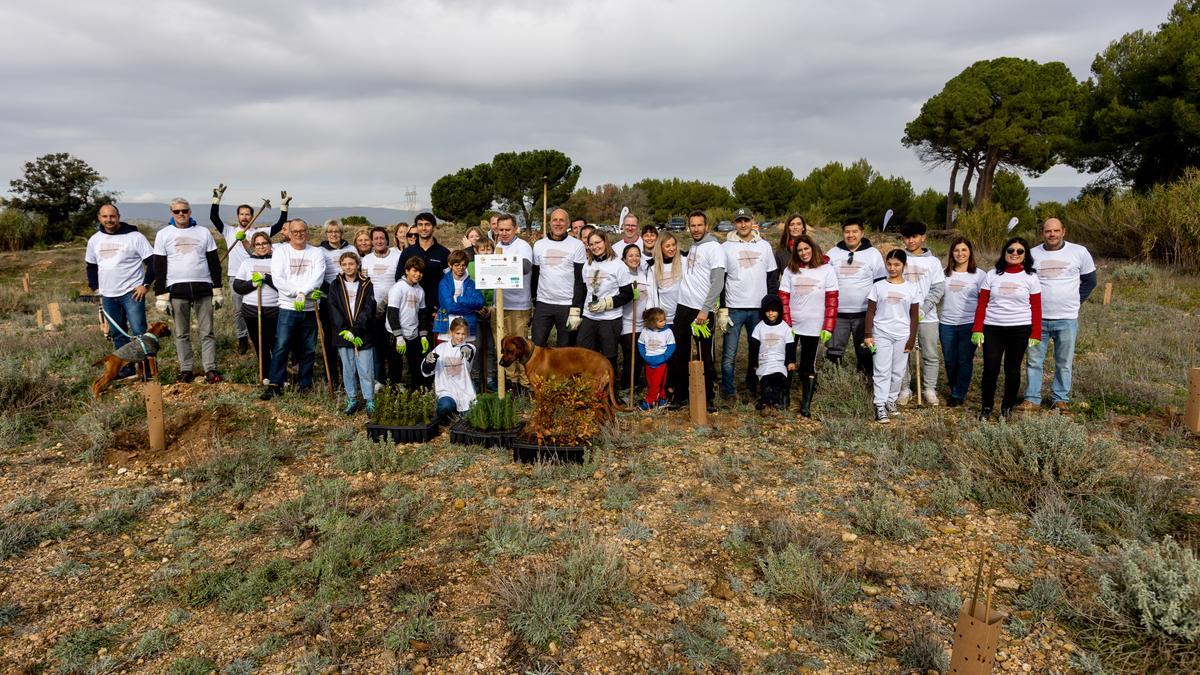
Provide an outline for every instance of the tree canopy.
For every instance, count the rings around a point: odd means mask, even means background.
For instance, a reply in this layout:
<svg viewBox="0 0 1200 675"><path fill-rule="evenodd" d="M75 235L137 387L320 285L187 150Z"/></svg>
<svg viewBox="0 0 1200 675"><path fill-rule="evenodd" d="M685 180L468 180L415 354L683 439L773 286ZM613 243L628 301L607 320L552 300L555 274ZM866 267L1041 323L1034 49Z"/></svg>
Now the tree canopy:
<svg viewBox="0 0 1200 675"><path fill-rule="evenodd" d="M847 166L839 162L832 162L814 170L797 183L797 193L792 203L793 209L803 212L818 210L830 221L839 222L849 218L860 218L868 226L879 228L888 209L894 210L893 221L898 224L907 219L914 196L911 183L902 177L883 177L863 158Z"/></svg>
<svg viewBox="0 0 1200 675"><path fill-rule="evenodd" d="M480 164L472 168L464 168L453 174L443 176L434 183L431 189L431 204L434 215L441 219L461 223L481 216L492 207L494 199L494 189L492 179L492 170L490 164Z"/></svg>
<svg viewBox="0 0 1200 675"><path fill-rule="evenodd" d="M534 215L541 217L543 193L543 179L548 180L548 196L550 204L563 204L571 197L582 170L580 166L572 163L571 158L558 150L534 150L530 151L502 153L495 155L491 164L492 182L496 201L505 209L521 217L527 228L531 227Z"/></svg>
<svg viewBox="0 0 1200 675"><path fill-rule="evenodd" d="M24 176L10 181L11 198L4 200L5 204L21 210L42 215L46 218L45 237L51 241L67 240L95 225L99 207L115 200L117 193L101 191L100 186L106 179L84 161L65 153L51 153L24 164Z"/></svg>
<svg viewBox="0 0 1200 675"><path fill-rule="evenodd" d="M777 217L785 214L799 191L799 186L792 171L782 166L773 166L761 170L756 165L733 180L733 193L739 205L750 208L753 212L770 217Z"/></svg>
<svg viewBox="0 0 1200 675"><path fill-rule="evenodd" d="M733 206L733 197L728 188L720 185L694 180L683 180L678 178L664 179L655 179L647 178L635 183L633 187L646 193L651 217L654 222L663 223L673 216L681 216L694 209L706 209Z"/></svg>

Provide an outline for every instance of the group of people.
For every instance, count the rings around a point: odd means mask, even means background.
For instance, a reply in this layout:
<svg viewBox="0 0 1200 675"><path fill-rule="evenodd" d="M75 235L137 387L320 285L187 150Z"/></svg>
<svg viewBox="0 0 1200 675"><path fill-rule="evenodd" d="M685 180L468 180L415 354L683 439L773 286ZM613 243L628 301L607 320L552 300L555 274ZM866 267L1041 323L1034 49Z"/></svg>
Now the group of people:
<svg viewBox="0 0 1200 675"><path fill-rule="evenodd" d="M735 371L742 334L747 335L748 363L742 384L760 409L786 407L798 379L801 415L811 416L821 344L828 362L839 366L852 345L857 368L872 384L876 419L884 423L915 395L936 406L940 361L944 361L949 405L962 405L970 385L975 350L984 348L980 415L991 416L1000 371L1006 375L1000 413L1039 406L1047 339L1055 342L1055 373L1050 404L1067 407L1079 307L1095 286L1095 267L1086 249L1066 241L1064 225L1052 217L1042 227L1043 243L1034 248L1017 236L1008 240L993 270L979 268L971 241L954 239L944 265L925 246L926 228L916 221L902 226L904 248L880 253L858 219L842 223L842 240L827 252L809 235L806 220L797 213L785 221L777 247L763 238L751 212L740 209L724 242L712 235L705 212L688 213L686 249L674 236L629 214L613 237L558 208L549 213L547 233L530 244L519 236L515 217L502 213L467 231L456 251L437 242L433 214L419 213L411 226L363 228L346 241L340 221L327 221L320 246L310 246L307 222L288 218L289 197L284 192L278 221L256 228L252 206L238 206L236 224L224 224L218 211L225 185L213 190L210 221L226 244L221 252L211 230L197 225L186 199L171 200L169 221L151 243L121 218L116 205L103 206L86 254L89 283L99 296L117 348L146 330L145 295L153 286L157 308L173 316L180 382L195 378L191 323L195 319L205 381L220 382L212 317L223 302L223 276L229 277L239 353L255 349L264 375L263 401L283 394L289 363L296 364L296 389L311 389L318 349L335 382L340 374L348 414L373 407L376 390L388 384L433 388L442 414L468 409L478 388L494 386L496 357L475 358L496 346L495 293L475 287L474 256L496 252L522 260L522 288L503 290L503 334L527 336L538 346L578 346L598 351L610 361L619 387L640 385L645 394L630 405L682 407L688 403L687 362L696 357L704 363L705 406L715 412L717 388L726 399L737 395ZM922 388L911 388L907 354L917 348ZM504 373L518 387L528 384L518 362ZM1028 385L1022 402L1019 395L1022 359L1027 355ZM718 373L714 340L723 334Z"/></svg>

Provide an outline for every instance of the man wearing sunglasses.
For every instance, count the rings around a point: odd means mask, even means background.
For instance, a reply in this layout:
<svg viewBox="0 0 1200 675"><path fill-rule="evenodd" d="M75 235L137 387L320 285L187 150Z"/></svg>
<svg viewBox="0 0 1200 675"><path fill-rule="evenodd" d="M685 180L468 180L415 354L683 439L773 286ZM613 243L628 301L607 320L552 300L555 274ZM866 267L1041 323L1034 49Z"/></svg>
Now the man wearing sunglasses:
<svg viewBox="0 0 1200 675"><path fill-rule="evenodd" d="M853 339L858 371L864 374L869 380L873 377L872 356L870 350L863 345L868 294L874 283L888 277L882 256L864 235L865 230L861 220L854 218L845 221L842 226L843 240L828 252L829 263L833 265L838 277L839 301L837 317L832 338L827 345L826 358L837 365L841 365L848 342Z"/></svg>
<svg viewBox="0 0 1200 675"><path fill-rule="evenodd" d="M194 311L200 340L201 356L206 382L213 384L223 381L217 369L215 334L213 324L214 309L221 303L221 267L215 240L209 230L195 225L188 200L178 197L170 201L170 218L167 226L156 234L154 249L156 307L165 313L169 308L175 319L173 334L179 361L178 382L190 382L194 376L193 346L191 339L191 320Z"/></svg>

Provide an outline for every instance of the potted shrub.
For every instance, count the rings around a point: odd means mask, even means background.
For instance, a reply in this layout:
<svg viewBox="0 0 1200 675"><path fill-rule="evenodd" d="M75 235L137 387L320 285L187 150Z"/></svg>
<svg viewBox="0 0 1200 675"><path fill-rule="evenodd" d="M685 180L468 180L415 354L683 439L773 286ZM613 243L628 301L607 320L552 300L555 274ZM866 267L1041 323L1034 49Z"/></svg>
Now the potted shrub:
<svg viewBox="0 0 1200 675"><path fill-rule="evenodd" d="M432 391L425 389L411 391L393 385L383 389L376 394L376 408L366 427L369 437L374 441L390 440L395 443L420 443L429 441L436 435L441 421L436 414L436 396Z"/></svg>
<svg viewBox="0 0 1200 675"><path fill-rule="evenodd" d="M450 431L450 441L455 443L488 447L510 447L521 426L515 397L510 395L502 399L495 393L486 393L476 398L469 410L452 425Z"/></svg>
<svg viewBox="0 0 1200 675"><path fill-rule="evenodd" d="M583 463L586 449L600 432L608 416L606 390L598 393L594 380L578 375L568 378L553 378L543 382L533 399L531 412L522 429L513 442L514 461L530 462L551 459Z"/></svg>

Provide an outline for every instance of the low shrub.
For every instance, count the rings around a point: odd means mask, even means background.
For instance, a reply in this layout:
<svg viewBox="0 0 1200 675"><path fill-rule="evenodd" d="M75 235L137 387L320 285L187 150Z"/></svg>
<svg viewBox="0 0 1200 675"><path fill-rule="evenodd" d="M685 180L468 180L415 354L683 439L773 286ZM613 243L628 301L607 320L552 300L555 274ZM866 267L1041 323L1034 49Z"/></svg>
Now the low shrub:
<svg viewBox="0 0 1200 675"><path fill-rule="evenodd" d="M386 426L422 426L430 424L436 416L436 395L428 389L408 390L397 385L384 388L375 395L376 409L370 417L371 423Z"/></svg>
<svg viewBox="0 0 1200 675"><path fill-rule="evenodd" d="M608 415L606 398L607 390L601 395L597 394L595 381L581 375L568 378L551 378L543 382L533 402L522 436L534 440L539 444L569 446L590 445L599 434Z"/></svg>
<svg viewBox="0 0 1200 675"><path fill-rule="evenodd" d="M490 431L507 430L516 427L519 419L513 395L500 399L496 393L486 393L477 397L466 414L467 423L474 429L482 431Z"/></svg>
<svg viewBox="0 0 1200 675"><path fill-rule="evenodd" d="M763 579L754 588L760 595L790 601L799 605L803 612L815 620L827 618L836 607L848 601L853 596L853 588L845 574L828 568L810 550L790 544L778 552L770 550L757 562Z"/></svg>
<svg viewBox="0 0 1200 675"><path fill-rule="evenodd" d="M849 506L851 519L857 529L890 540L903 543L915 541L924 537L926 533L924 526L918 521L908 516L905 504L888 492L877 488L866 497L853 500Z"/></svg>

